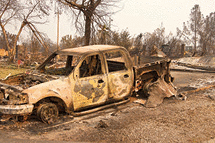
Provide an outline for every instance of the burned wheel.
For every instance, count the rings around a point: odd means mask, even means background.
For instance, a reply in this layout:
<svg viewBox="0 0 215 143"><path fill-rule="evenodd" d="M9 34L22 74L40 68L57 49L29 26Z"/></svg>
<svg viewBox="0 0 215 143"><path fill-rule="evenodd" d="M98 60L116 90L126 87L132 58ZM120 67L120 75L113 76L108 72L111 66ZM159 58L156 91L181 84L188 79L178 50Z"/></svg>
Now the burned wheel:
<svg viewBox="0 0 215 143"><path fill-rule="evenodd" d="M42 121L45 123L51 124L52 123L56 122L59 112L57 106L55 104L51 103L44 103L40 104L37 110L37 115L40 119Z"/></svg>

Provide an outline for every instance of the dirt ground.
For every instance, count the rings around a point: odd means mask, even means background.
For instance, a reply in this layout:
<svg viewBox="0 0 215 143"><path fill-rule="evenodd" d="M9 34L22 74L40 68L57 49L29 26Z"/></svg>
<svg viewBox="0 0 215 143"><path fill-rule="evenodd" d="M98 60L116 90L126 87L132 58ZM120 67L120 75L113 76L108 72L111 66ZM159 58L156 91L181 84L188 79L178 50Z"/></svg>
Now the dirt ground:
<svg viewBox="0 0 215 143"><path fill-rule="evenodd" d="M21 122L16 122L10 121L5 123L1 122L0 125L0 142L30 142L35 143L43 141L44 142L157 142L213 142L215 137L215 100L211 99L215 96L215 89L214 88L203 91L200 91L196 93L189 94L187 100L178 100L174 98L165 99L163 104L155 108L147 108L142 105L131 102L120 106L95 113L79 117L72 117L68 115L61 115L59 122L53 125L47 125L39 121L34 117L30 117L29 121ZM176 78L174 84L178 87L180 91L192 90L210 85L215 83L215 73L177 72L172 72L172 75Z"/></svg>

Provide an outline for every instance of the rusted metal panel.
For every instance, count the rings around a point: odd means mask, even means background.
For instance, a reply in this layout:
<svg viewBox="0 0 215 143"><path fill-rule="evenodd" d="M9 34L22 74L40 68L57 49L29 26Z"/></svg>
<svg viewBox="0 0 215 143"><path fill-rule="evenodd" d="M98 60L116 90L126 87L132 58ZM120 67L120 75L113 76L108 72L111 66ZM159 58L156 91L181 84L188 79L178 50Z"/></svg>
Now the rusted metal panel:
<svg viewBox="0 0 215 143"><path fill-rule="evenodd" d="M73 97L73 101L74 111L76 111L82 109L86 109L87 107L99 105L103 103L107 100L108 96L108 86L107 77L104 75L95 75L97 76L81 78L76 81L74 86Z"/></svg>
<svg viewBox="0 0 215 143"><path fill-rule="evenodd" d="M109 91L109 98L112 99L122 99L128 96L130 93L132 89L133 85L133 73L130 71L125 71L127 70L123 71L112 72L108 74Z"/></svg>
<svg viewBox="0 0 215 143"><path fill-rule="evenodd" d="M165 79L159 78L157 81L149 83L146 87L145 87L147 91L146 92L147 95L149 96L146 102L145 106L148 107L155 107L162 103L164 98L166 98L167 96L167 98L175 95L176 97L177 93L177 92L175 88L172 83L168 83L163 80Z"/></svg>
<svg viewBox="0 0 215 143"><path fill-rule="evenodd" d="M147 58L142 58L142 62L138 65L134 66L135 76L137 79L141 76L150 71L156 71L159 76L161 76L167 69L169 65L166 64L171 62L170 61L168 58L154 58L150 59L149 57ZM151 60L146 60L149 59Z"/></svg>
<svg viewBox="0 0 215 143"><path fill-rule="evenodd" d="M109 51L105 53L106 69L107 69L108 77L109 100L120 100L125 99L125 97L131 96L131 92L133 88L134 82L134 78L133 67L130 55L128 53L125 49L116 49L113 51Z"/></svg>
<svg viewBox="0 0 215 143"><path fill-rule="evenodd" d="M167 58L159 57L145 57L141 59L140 65L138 65L134 66L134 70L136 79L135 91L138 92L139 90L143 90L144 96L148 97L147 101L145 104L146 107L155 107L158 105L162 103L164 98L173 96L177 96L177 92L176 87L172 84L173 78L170 73L170 64L171 60Z"/></svg>
<svg viewBox="0 0 215 143"><path fill-rule="evenodd" d="M74 84L71 84L73 99L73 105L74 111L78 111L84 109L94 106L100 105L106 102L108 97L108 84L107 77L104 64L104 60L101 54L97 51L93 53L91 53L81 58L79 63L76 67L74 71L74 77L71 78L71 82Z"/></svg>
<svg viewBox="0 0 215 143"><path fill-rule="evenodd" d="M124 47L111 45L92 45L90 46L78 47L76 48L64 49L60 51L57 51L58 54L67 54L65 55L72 54L79 55L81 56L85 54L91 54L99 51L101 52L115 50L121 49L125 49Z"/></svg>
<svg viewBox="0 0 215 143"><path fill-rule="evenodd" d="M47 97L57 97L63 100L67 106L68 107L69 107L72 101L72 96L70 84L68 78L59 78L61 79L54 80L37 85L27 89L23 91L23 93L27 93L29 97L29 103L34 104L43 99Z"/></svg>

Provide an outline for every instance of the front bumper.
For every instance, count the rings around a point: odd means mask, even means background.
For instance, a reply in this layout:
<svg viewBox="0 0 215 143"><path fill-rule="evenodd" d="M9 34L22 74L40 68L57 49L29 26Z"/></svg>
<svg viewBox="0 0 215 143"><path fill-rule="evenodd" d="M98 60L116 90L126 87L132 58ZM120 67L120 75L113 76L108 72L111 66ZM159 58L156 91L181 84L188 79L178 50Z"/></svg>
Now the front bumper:
<svg viewBox="0 0 215 143"><path fill-rule="evenodd" d="M0 112L1 114L14 115L22 115L32 113L34 106L35 105L29 104L25 104L21 105L0 105Z"/></svg>

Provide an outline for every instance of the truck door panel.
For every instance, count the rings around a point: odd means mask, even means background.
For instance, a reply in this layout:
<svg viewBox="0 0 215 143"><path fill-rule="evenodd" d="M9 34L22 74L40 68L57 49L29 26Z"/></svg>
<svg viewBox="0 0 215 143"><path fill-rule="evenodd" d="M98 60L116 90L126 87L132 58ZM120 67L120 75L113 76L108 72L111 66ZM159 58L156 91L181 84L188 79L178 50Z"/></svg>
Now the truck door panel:
<svg viewBox="0 0 215 143"><path fill-rule="evenodd" d="M105 54L107 66L108 68L108 75L109 93L109 99L116 99L118 100L123 98L127 96L130 92L133 85L133 71L128 63L126 64L127 59L126 58L122 51L113 51Z"/></svg>
<svg viewBox="0 0 215 143"><path fill-rule="evenodd" d="M74 89L73 100L74 111L76 111L87 108L88 107L99 105L103 103L107 100L108 96L108 85L107 76L105 72L104 66L102 66L103 60L101 60L100 55L93 55L85 58L82 62L79 67L77 67L79 71L79 76L75 81Z"/></svg>
<svg viewBox="0 0 215 143"><path fill-rule="evenodd" d="M128 71L122 71L118 72L112 72L108 74L109 88L109 98L119 99L127 96L130 92L132 85L133 85L131 81L132 81L131 76L130 77L131 73Z"/></svg>

